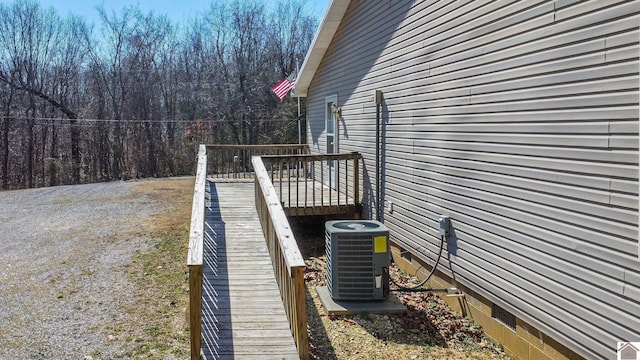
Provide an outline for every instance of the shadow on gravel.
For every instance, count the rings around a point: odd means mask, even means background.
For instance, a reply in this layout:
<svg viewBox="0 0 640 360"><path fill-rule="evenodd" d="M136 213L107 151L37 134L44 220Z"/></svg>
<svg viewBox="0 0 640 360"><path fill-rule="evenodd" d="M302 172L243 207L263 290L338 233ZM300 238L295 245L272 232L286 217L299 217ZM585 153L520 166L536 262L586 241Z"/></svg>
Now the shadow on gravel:
<svg viewBox="0 0 640 360"><path fill-rule="evenodd" d="M312 257L319 257L325 255L325 235L324 224L326 220L324 217L318 216L305 216L303 217L290 217L289 220L291 227L302 255L304 259L308 259Z"/></svg>
<svg viewBox="0 0 640 360"><path fill-rule="evenodd" d="M310 353L312 359L332 360L336 360L338 359L331 344L330 340L324 326L321 321L321 316L309 291L310 291L307 286L305 290L306 296L309 337ZM315 289L310 290L315 292Z"/></svg>

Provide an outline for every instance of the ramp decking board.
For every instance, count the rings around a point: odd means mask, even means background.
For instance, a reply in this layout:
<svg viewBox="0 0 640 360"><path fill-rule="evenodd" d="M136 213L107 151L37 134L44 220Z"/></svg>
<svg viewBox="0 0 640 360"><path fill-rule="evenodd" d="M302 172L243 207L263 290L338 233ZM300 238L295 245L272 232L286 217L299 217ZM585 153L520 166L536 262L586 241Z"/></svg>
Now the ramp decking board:
<svg viewBox="0 0 640 360"><path fill-rule="evenodd" d="M299 355L294 342L277 285L266 244L255 206L253 183L236 183L208 182L207 205L205 212L205 232L203 280L202 355L207 359L298 359Z"/></svg>

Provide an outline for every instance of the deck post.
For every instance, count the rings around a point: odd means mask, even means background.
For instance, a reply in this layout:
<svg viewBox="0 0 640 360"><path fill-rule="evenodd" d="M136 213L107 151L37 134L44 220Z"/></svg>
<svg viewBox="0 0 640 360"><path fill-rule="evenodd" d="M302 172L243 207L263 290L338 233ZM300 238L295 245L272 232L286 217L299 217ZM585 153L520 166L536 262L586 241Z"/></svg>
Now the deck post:
<svg viewBox="0 0 640 360"><path fill-rule="evenodd" d="M307 326L306 301L305 284L304 279L305 267L295 267L292 271L294 297L295 317L296 329L295 340L300 358L301 359L309 359L309 345Z"/></svg>
<svg viewBox="0 0 640 360"><path fill-rule="evenodd" d="M202 302L202 287L203 265L191 265L189 268L189 282L190 296L189 307L190 311L189 322L190 330L191 352L191 360L199 360L201 351L201 332L202 326L201 322Z"/></svg>

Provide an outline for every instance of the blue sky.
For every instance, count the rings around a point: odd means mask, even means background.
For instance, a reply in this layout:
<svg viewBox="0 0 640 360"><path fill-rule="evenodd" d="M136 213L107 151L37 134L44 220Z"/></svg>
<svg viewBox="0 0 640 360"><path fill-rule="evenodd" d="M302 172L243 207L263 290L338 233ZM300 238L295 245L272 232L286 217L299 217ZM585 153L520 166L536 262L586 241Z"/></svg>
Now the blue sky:
<svg viewBox="0 0 640 360"><path fill-rule="evenodd" d="M167 14L172 21L183 23L191 17L203 12L208 9L211 2L221 0L122 0L39 0L40 4L45 8L51 7L55 8L60 16L64 17L71 13L84 17L89 23L98 21L96 6L104 2L105 9L109 12L113 10L119 12L123 7L137 4L145 13L152 10L157 14ZM316 15L321 18L330 0L306 0L309 12ZM276 3L276 0L263 0L267 3ZM12 2L9 0L0 0L0 2Z"/></svg>

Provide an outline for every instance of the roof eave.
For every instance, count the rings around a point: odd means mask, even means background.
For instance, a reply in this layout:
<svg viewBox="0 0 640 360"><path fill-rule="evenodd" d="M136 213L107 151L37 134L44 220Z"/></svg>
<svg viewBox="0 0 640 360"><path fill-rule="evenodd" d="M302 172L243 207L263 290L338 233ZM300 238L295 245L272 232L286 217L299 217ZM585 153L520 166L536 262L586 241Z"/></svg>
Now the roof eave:
<svg viewBox="0 0 640 360"><path fill-rule="evenodd" d="M352 0L331 0L313 40L298 74L293 94L297 97L307 97L308 88L341 22L351 1Z"/></svg>

